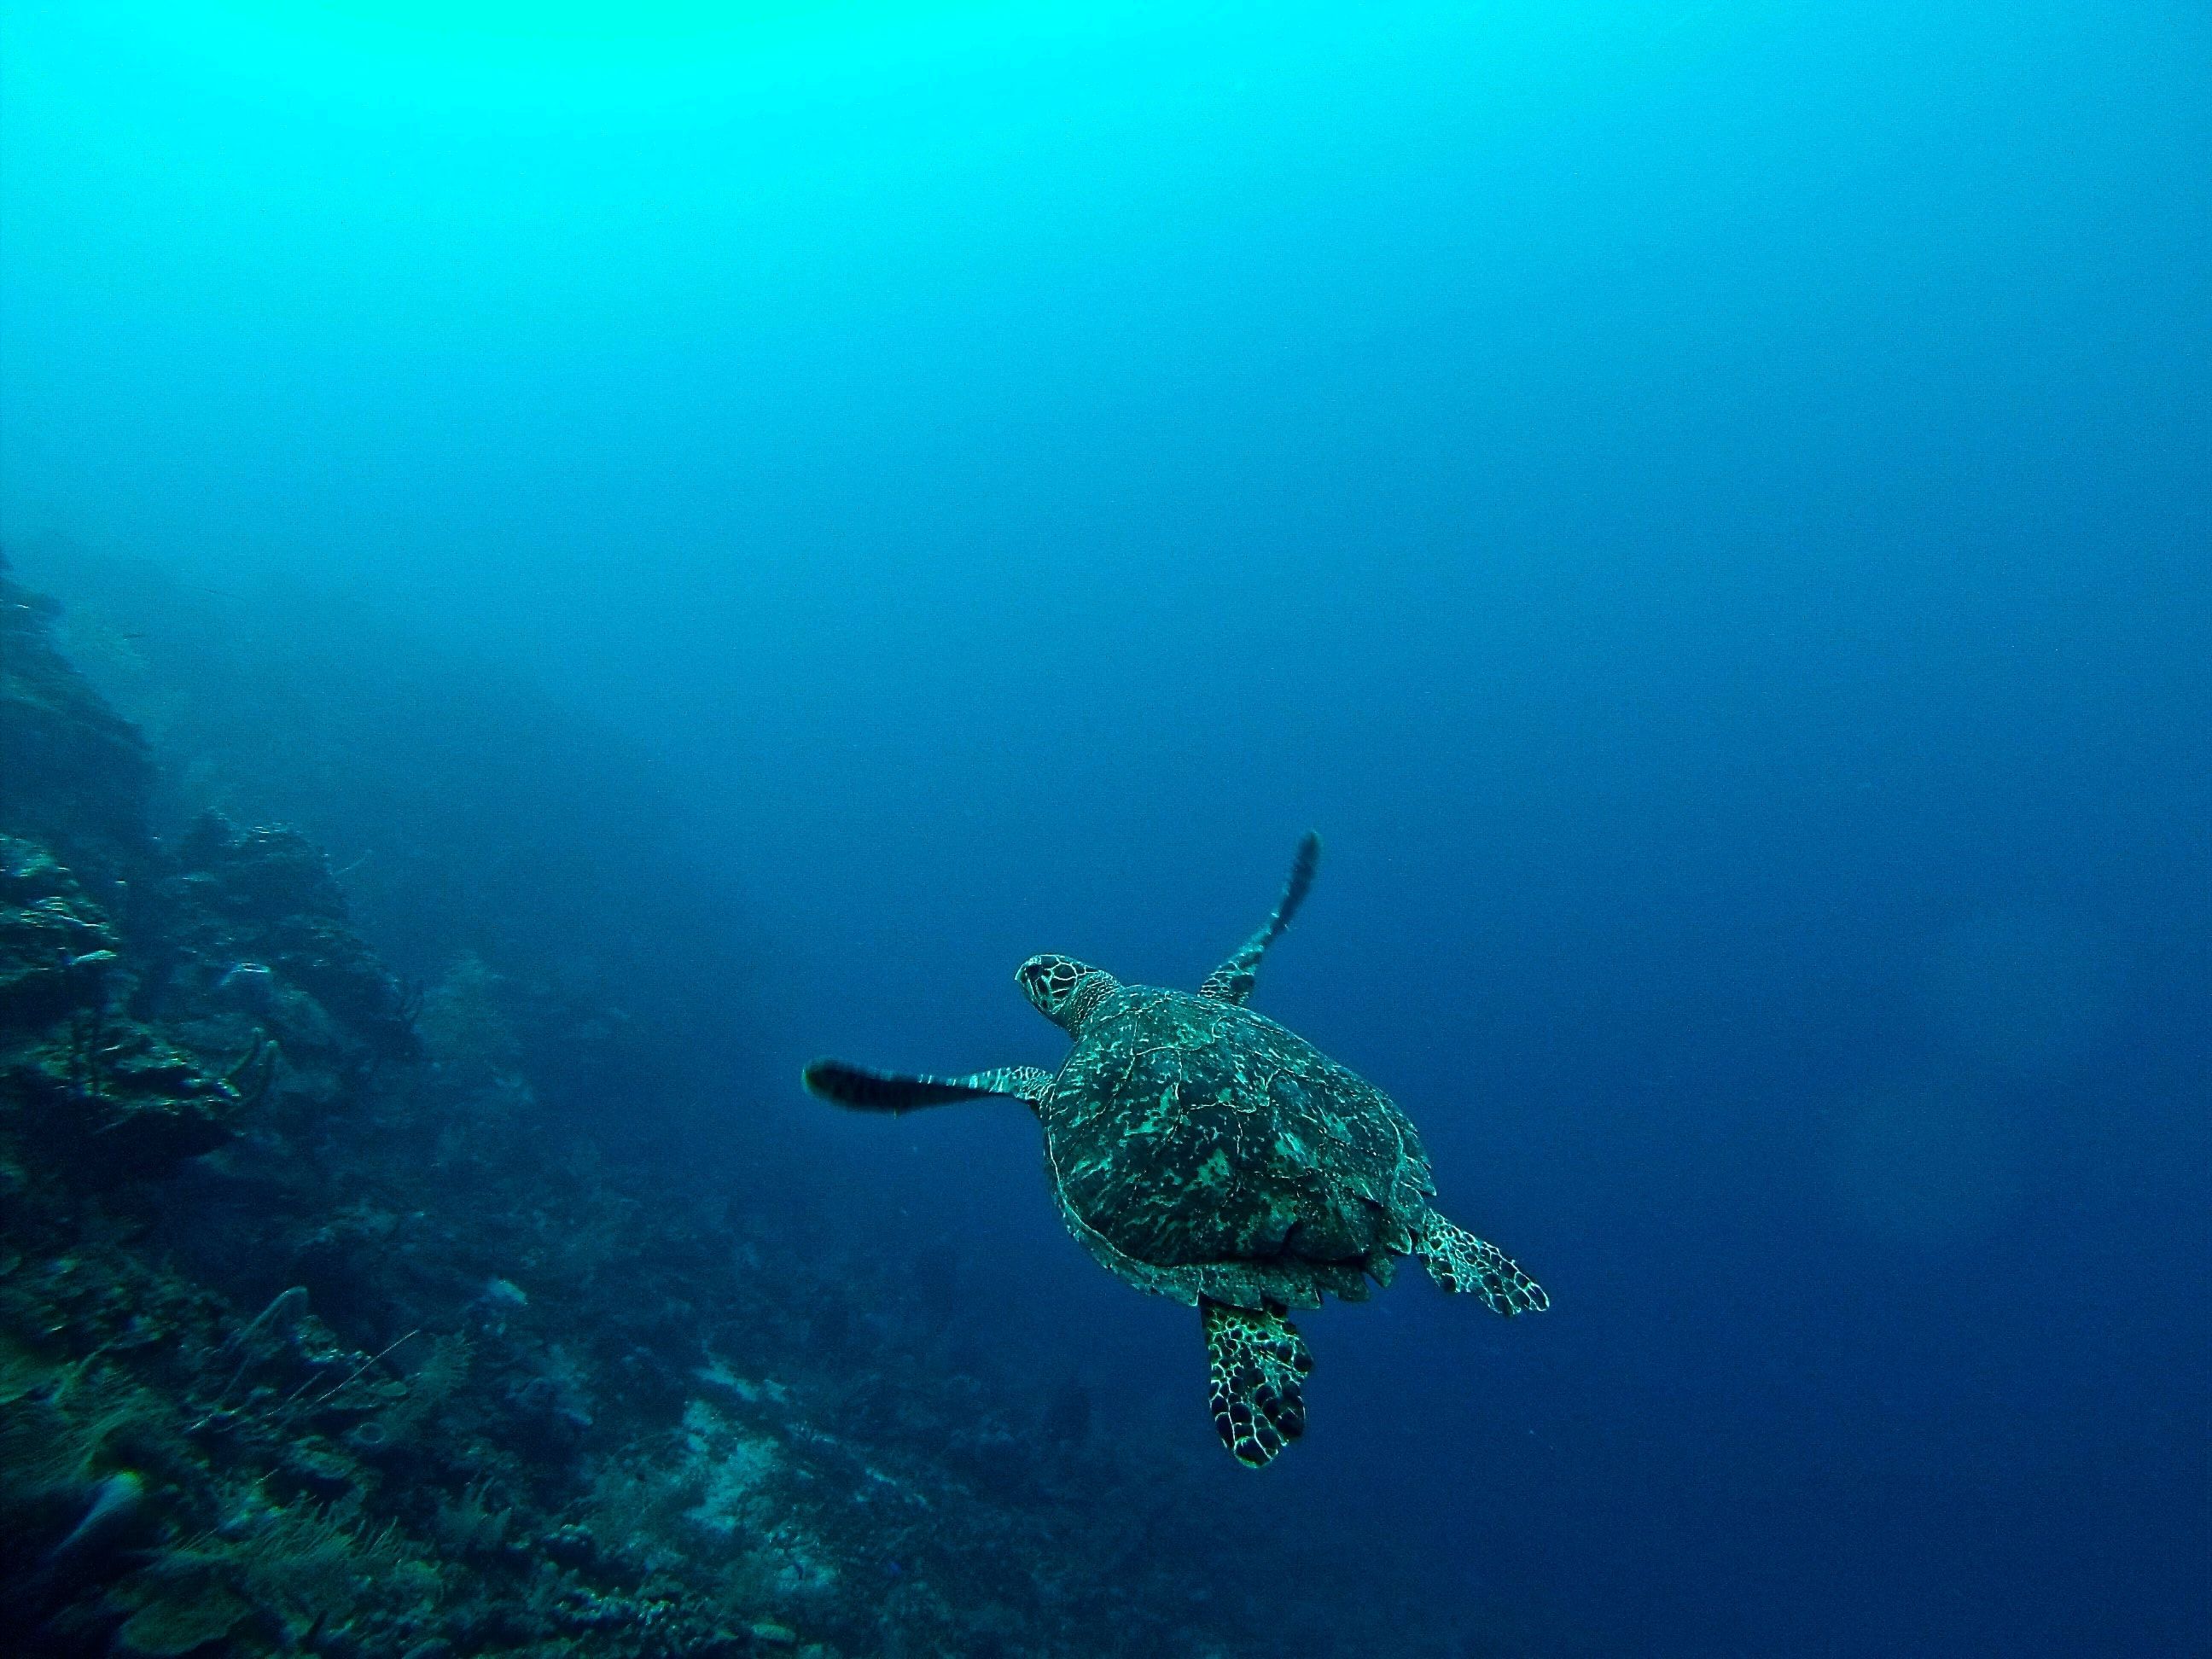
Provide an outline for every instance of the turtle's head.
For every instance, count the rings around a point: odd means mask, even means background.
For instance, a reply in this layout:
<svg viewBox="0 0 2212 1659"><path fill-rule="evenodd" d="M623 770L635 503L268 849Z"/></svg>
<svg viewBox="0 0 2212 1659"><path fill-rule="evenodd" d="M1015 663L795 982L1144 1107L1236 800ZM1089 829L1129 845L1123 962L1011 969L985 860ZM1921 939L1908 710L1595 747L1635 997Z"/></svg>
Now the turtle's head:
<svg viewBox="0 0 2212 1659"><path fill-rule="evenodd" d="M1107 971L1065 956L1046 954L1031 957L1018 969L1017 979L1024 994L1041 1012L1075 1036L1083 1023L1101 1000L1118 984Z"/></svg>

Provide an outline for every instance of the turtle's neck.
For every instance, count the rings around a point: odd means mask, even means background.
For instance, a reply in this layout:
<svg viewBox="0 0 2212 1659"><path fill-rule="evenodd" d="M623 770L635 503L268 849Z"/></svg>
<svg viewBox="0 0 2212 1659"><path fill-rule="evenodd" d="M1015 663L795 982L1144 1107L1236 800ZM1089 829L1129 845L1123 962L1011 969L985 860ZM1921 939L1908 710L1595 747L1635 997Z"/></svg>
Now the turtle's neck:
<svg viewBox="0 0 2212 1659"><path fill-rule="evenodd" d="M1062 1024L1072 1038L1079 1038L1085 1024L1103 1000L1120 986L1118 980L1103 969L1094 969L1081 981L1070 999Z"/></svg>

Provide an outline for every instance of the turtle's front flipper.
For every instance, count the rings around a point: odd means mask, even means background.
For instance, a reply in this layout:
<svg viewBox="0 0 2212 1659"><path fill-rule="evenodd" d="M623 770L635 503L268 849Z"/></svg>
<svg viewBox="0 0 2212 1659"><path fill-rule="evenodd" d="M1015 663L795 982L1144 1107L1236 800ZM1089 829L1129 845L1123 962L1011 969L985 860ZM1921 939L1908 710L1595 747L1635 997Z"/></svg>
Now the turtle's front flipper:
<svg viewBox="0 0 2212 1659"><path fill-rule="evenodd" d="M1198 994L1214 1000L1242 1005L1254 988L1257 968L1267 950L1288 926L1310 890L1316 870L1321 842L1318 835L1310 830L1300 840L1283 894L1267 922L1203 981Z"/></svg>
<svg viewBox="0 0 2212 1659"><path fill-rule="evenodd" d="M1210 1364L1210 1404L1217 1430L1224 1445L1239 1462L1255 1468L1265 1465L1304 1431L1305 1417L1301 1383L1313 1365L1310 1352L1295 1328L1279 1314L1243 1309L1202 1299L1200 1308Z"/></svg>
<svg viewBox="0 0 2212 1659"><path fill-rule="evenodd" d="M853 1109L895 1113L921 1107L1000 1096L1020 1098L1035 1107L1051 1082L1051 1074L1037 1067L1014 1066L953 1077L879 1072L825 1058L808 1066L802 1075L805 1086L814 1094Z"/></svg>
<svg viewBox="0 0 2212 1659"><path fill-rule="evenodd" d="M1498 1247L1432 1213L1423 1225L1414 1245L1433 1279L1446 1291L1475 1293L1501 1316L1545 1310L1548 1306L1547 1294Z"/></svg>

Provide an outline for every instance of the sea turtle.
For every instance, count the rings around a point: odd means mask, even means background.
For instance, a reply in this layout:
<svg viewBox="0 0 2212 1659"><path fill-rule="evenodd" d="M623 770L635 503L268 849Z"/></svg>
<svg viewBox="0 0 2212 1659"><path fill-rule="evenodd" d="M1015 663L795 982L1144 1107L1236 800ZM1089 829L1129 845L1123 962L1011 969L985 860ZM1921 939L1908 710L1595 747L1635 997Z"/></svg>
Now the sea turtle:
<svg viewBox="0 0 2212 1659"><path fill-rule="evenodd" d="M1288 1030L1245 1006L1262 956L1294 916L1315 876L1321 842L1312 833L1302 839L1281 898L1264 926L1192 992L1123 984L1104 970L1058 954L1031 957L1016 973L1026 997L1074 1040L1057 1073L1019 1066L959 1076L889 1073L823 1059L805 1069L812 1092L849 1108L890 1112L1000 1095L1024 1100L1042 1120L1048 1175L1066 1224L1103 1265L1131 1284L1198 1306L1209 1354L1212 1413L1221 1440L1239 1462L1261 1468L1303 1431L1310 1352L1286 1313L1320 1304L1324 1292L1364 1299L1369 1278L1387 1285L1399 1255L1418 1255L1443 1290L1474 1293L1501 1316L1545 1310L1548 1297L1508 1255L1435 1212L1431 1164L1414 1127L1385 1094Z"/></svg>

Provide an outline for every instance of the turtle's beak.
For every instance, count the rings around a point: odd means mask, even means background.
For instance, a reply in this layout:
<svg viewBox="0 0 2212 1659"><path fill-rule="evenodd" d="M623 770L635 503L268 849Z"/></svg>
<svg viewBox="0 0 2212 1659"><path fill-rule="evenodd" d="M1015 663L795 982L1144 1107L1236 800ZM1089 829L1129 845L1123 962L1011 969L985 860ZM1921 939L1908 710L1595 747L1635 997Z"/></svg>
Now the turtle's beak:
<svg viewBox="0 0 2212 1659"><path fill-rule="evenodd" d="M1053 1000L1052 994L1054 959L1041 956L1033 957L1024 963L1016 973L1017 983L1026 999L1048 1018L1052 1018Z"/></svg>

